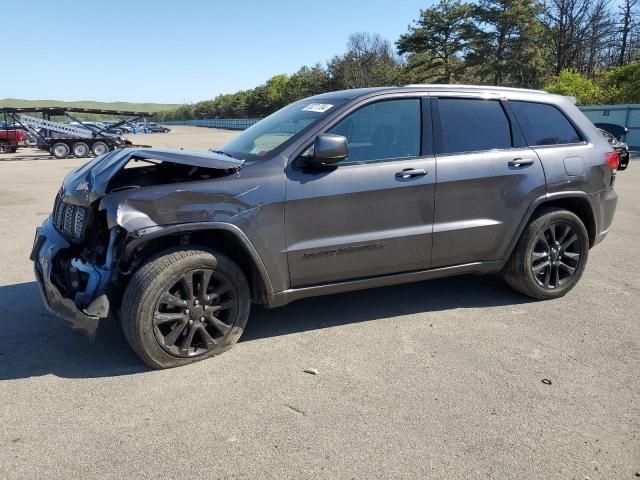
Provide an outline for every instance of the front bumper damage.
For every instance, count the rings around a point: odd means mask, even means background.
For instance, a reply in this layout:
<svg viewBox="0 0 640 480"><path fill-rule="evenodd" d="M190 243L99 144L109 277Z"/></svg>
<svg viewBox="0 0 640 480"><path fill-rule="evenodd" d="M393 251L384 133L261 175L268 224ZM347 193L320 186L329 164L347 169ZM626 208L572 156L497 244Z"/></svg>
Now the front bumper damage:
<svg viewBox="0 0 640 480"><path fill-rule="evenodd" d="M93 337L97 331L100 320L109 317L118 306L127 277L131 274L132 264L122 254L128 242L135 245L141 234L159 226L163 219L168 224L193 222L211 211L212 200L206 188L211 185L206 181L238 173L244 162L215 152L193 152L178 150L135 149L121 149L99 156L76 168L66 176L56 199L52 215L38 228L30 258L34 263L35 276L47 310L73 328ZM225 193L215 192L213 198L226 200L230 197ZM177 184L194 182L194 190L181 188ZM145 162L144 167L137 168L137 161ZM132 258L136 252L128 251ZM149 211L157 218L152 220Z"/></svg>
<svg viewBox="0 0 640 480"><path fill-rule="evenodd" d="M70 266L88 275L84 291L76 292L73 299L65 297L58 286L54 283L53 272L55 259L62 251L70 247L70 243L57 231L50 216L37 230L30 258L34 263L35 276L46 308L49 312L62 320L74 329L80 331L91 338L95 336L98 327L99 321L109 316L109 302L105 292L110 278L110 271L75 259L71 259ZM81 308L76 305L85 305Z"/></svg>

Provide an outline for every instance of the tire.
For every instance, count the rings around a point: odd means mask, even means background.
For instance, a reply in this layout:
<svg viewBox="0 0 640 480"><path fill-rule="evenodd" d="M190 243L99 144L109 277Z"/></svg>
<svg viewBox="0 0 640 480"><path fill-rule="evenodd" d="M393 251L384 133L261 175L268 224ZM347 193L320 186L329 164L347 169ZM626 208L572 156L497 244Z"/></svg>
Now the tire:
<svg viewBox="0 0 640 480"><path fill-rule="evenodd" d="M249 315L251 295L248 283L241 269L231 260L221 253L194 246L177 248L164 252L150 260L137 270L125 290L120 313L123 331L130 346L148 366L158 369L170 368L188 364L218 355L232 347L242 335ZM185 285L188 281L182 281L182 277L191 278L193 298L189 299ZM211 272L209 282L205 282L204 272ZM201 288L206 283L208 287Z"/></svg>
<svg viewBox="0 0 640 480"><path fill-rule="evenodd" d="M503 273L506 281L514 290L533 298L542 300L558 298L569 292L581 278L587 263L589 251L589 237L586 229L579 217L570 211L559 208L545 208L527 225L508 261ZM569 233L565 233L568 226ZM555 238L556 242L551 241Z"/></svg>
<svg viewBox="0 0 640 480"><path fill-rule="evenodd" d="M78 158L83 158L88 156L90 152L90 149L86 142L75 142L72 147L73 155Z"/></svg>
<svg viewBox="0 0 640 480"><path fill-rule="evenodd" d="M66 143L60 142L56 142L58 143L54 143L51 149L51 152L54 157L60 159L64 159L68 157L70 153L70 148Z"/></svg>
<svg viewBox="0 0 640 480"><path fill-rule="evenodd" d="M99 156L108 152L109 151L109 147L108 146L105 142L101 141L97 141L93 143L91 147L91 151L95 156Z"/></svg>
<svg viewBox="0 0 640 480"><path fill-rule="evenodd" d="M4 141L0 141L0 154L5 153L10 153L11 147L9 143L9 142Z"/></svg>

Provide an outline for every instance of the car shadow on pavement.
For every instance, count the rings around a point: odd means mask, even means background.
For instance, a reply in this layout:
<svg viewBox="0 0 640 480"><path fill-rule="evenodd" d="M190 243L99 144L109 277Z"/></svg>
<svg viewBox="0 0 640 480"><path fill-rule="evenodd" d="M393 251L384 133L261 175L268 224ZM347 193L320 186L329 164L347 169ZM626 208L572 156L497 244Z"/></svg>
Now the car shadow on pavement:
<svg viewBox="0 0 640 480"><path fill-rule="evenodd" d="M135 374L150 371L130 349L114 320L102 322L94 344L82 335L72 331L44 310L35 281L0 287L0 380L26 378L51 374L63 378L92 378ZM284 307L271 310L255 305L241 341L246 342L307 331L419 313L439 311L456 308L475 308L521 304L531 300L510 290L499 276L462 276L300 300Z"/></svg>
<svg viewBox="0 0 640 480"><path fill-rule="evenodd" d="M420 282L351 292L301 300L279 309L254 308L241 341L248 341L324 328L414 314L424 312L433 312L458 308L475 308L521 304L531 302L532 300L511 290L499 275L463 275Z"/></svg>
<svg viewBox="0 0 640 480"><path fill-rule="evenodd" d="M105 321L100 326L95 342L91 343L84 335L73 331L46 311L43 305L36 282L28 282L0 287L0 380L24 378L51 374L62 378L90 378L133 374L149 370L129 348L115 321Z"/></svg>

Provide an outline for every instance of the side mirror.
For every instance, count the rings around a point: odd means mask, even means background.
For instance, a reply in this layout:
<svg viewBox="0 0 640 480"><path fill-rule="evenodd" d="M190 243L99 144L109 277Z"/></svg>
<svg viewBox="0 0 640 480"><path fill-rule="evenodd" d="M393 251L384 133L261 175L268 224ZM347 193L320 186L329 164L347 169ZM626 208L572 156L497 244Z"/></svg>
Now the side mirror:
<svg viewBox="0 0 640 480"><path fill-rule="evenodd" d="M306 166L317 167L332 165L341 161L347 158L349 151L346 137L338 135L328 134L321 134L316 137L312 151L310 151L304 156Z"/></svg>

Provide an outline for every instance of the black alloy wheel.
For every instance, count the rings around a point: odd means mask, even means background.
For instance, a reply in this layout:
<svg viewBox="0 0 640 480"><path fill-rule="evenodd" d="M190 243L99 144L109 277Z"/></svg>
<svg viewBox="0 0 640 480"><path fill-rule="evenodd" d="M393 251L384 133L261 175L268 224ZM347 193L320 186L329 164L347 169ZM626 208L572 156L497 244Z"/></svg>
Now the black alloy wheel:
<svg viewBox="0 0 640 480"><path fill-rule="evenodd" d="M568 223L555 223L542 230L536 237L530 260L530 269L537 283L545 289L556 289L568 283L580 266L582 254L582 245L577 234Z"/></svg>
<svg viewBox="0 0 640 480"><path fill-rule="evenodd" d="M504 278L513 289L532 298L546 300L561 297L573 289L580 279L586 268L591 243L589 234L582 220L575 213L559 207L552 206L541 208L524 229L503 270Z"/></svg>
<svg viewBox="0 0 640 480"><path fill-rule="evenodd" d="M223 273L209 268L202 268L186 272L161 295L156 305L153 317L153 327L155 338L162 349L171 355L178 357L193 357L202 355L224 342L233 329L238 307L238 296L233 284Z"/></svg>

